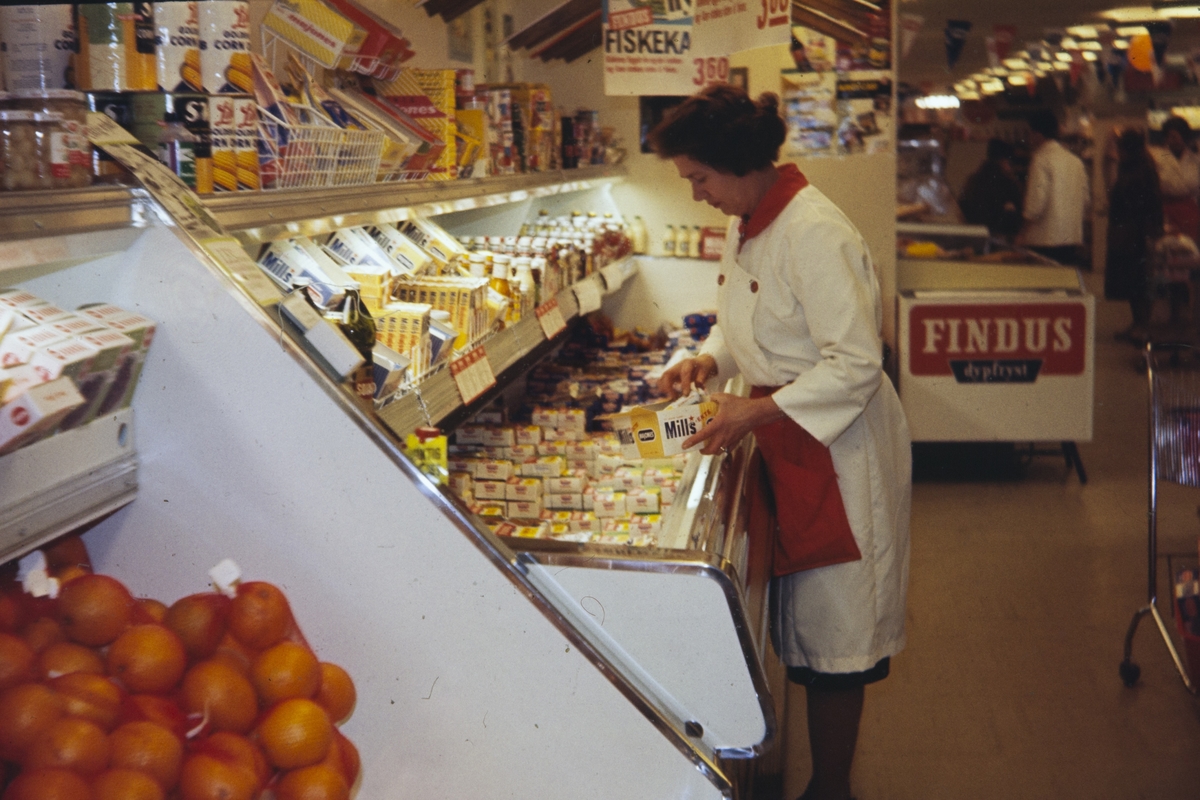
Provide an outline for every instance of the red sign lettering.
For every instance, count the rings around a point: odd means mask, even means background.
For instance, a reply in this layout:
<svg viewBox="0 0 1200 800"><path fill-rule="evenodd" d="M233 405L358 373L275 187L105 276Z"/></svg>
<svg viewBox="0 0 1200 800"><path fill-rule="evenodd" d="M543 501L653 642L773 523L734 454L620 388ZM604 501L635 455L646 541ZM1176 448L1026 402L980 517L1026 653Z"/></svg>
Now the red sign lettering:
<svg viewBox="0 0 1200 800"><path fill-rule="evenodd" d="M908 351L912 375L928 376L953 374L951 361L1008 360L1041 360L1040 375L1080 375L1085 369L1087 319L1085 305L1081 303L1032 304L920 305L910 310Z"/></svg>

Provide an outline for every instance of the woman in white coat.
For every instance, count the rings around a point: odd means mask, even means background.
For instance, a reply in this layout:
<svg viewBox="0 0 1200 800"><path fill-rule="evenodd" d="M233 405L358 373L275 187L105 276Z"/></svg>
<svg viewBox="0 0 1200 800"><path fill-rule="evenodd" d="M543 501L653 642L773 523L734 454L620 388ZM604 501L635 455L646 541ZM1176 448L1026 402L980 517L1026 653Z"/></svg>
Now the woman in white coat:
<svg viewBox="0 0 1200 800"><path fill-rule="evenodd" d="M866 685L887 676L891 657L904 648L905 599L908 579L911 458L907 425L895 391L882 371L882 307L878 283L866 243L849 220L791 164L775 165L786 131L774 95L765 94L756 102L732 86L716 86L684 101L650 135L651 144L692 185L693 197L733 217L718 277L718 323L697 358L685 361L665 374L659 388L674 396L713 377L741 373L753 389L749 398L715 394L721 410L708 426L686 443L708 454L724 451L753 431L770 476L778 521L771 596L773 642L791 680L805 686L813 775L801 800L850 798L850 773Z"/></svg>

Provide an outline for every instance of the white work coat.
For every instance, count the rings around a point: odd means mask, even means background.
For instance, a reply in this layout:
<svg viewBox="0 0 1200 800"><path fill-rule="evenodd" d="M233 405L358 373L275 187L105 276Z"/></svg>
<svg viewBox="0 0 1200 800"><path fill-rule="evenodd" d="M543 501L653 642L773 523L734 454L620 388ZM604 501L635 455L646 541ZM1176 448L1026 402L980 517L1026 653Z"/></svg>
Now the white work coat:
<svg viewBox="0 0 1200 800"><path fill-rule="evenodd" d="M829 673L861 672L904 648L911 495L911 452L907 423L892 384L882 373L882 307L878 283L865 241L845 215L814 186L801 189L763 232L745 242L739 254L737 222L730 226L718 290L718 323L701 351L716 358L722 378L741 372L749 385L782 387L772 395L780 408L830 450L847 517L863 559L799 572L775 579L771 635L783 663Z"/></svg>
<svg viewBox="0 0 1200 800"><path fill-rule="evenodd" d="M1167 147L1150 147L1149 151L1153 159L1160 182L1160 188L1164 199L1191 198L1195 199L1200 193L1200 156L1190 150L1185 149L1181 158L1177 158Z"/></svg>
<svg viewBox="0 0 1200 800"><path fill-rule="evenodd" d="M1027 222L1019 240L1025 245L1051 247L1077 245L1083 243L1084 217L1091 201L1091 192L1087 173L1082 161L1056 140L1048 140L1034 153L1029 167L1023 215Z"/></svg>

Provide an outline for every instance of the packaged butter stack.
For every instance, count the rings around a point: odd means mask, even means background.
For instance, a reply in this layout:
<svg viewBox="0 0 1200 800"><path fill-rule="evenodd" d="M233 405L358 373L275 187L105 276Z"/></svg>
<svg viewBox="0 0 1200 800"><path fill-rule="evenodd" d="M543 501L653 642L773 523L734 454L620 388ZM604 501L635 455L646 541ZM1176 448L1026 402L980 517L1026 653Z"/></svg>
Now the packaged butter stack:
<svg viewBox="0 0 1200 800"><path fill-rule="evenodd" d="M718 411L718 404L708 400L701 400L697 392L672 402L664 402L635 408L612 416L615 431L621 439L623 457L627 459L636 458L660 458L683 453L682 443L698 432L711 421Z"/></svg>
<svg viewBox="0 0 1200 800"><path fill-rule="evenodd" d="M394 225L389 223L377 223L360 229L367 235L371 237L395 265L397 274L417 275L423 273L432 262L430 255L424 251Z"/></svg>
<svg viewBox="0 0 1200 800"><path fill-rule="evenodd" d="M54 430L68 414L84 405L85 401L69 377L62 378L30 386L20 396L0 406L0 454L4 454L30 443Z"/></svg>

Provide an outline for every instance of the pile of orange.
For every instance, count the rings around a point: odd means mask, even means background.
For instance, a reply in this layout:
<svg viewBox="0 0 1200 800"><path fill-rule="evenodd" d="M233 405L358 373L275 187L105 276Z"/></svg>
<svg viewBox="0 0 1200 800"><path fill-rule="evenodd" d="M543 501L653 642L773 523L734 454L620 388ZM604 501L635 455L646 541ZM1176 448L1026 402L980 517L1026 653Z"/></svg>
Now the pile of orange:
<svg viewBox="0 0 1200 800"><path fill-rule="evenodd" d="M355 685L342 667L319 660L300 634L284 594L266 582L241 583L233 599L214 592L187 596L168 606L153 600L136 598L113 577L92 573L82 542L72 538L46 552L52 572L62 583L56 600L23 595L12 573L0 576L0 800L255 800L267 789L279 800L347 800L361 768L356 748L336 727L349 718L356 701Z"/></svg>

